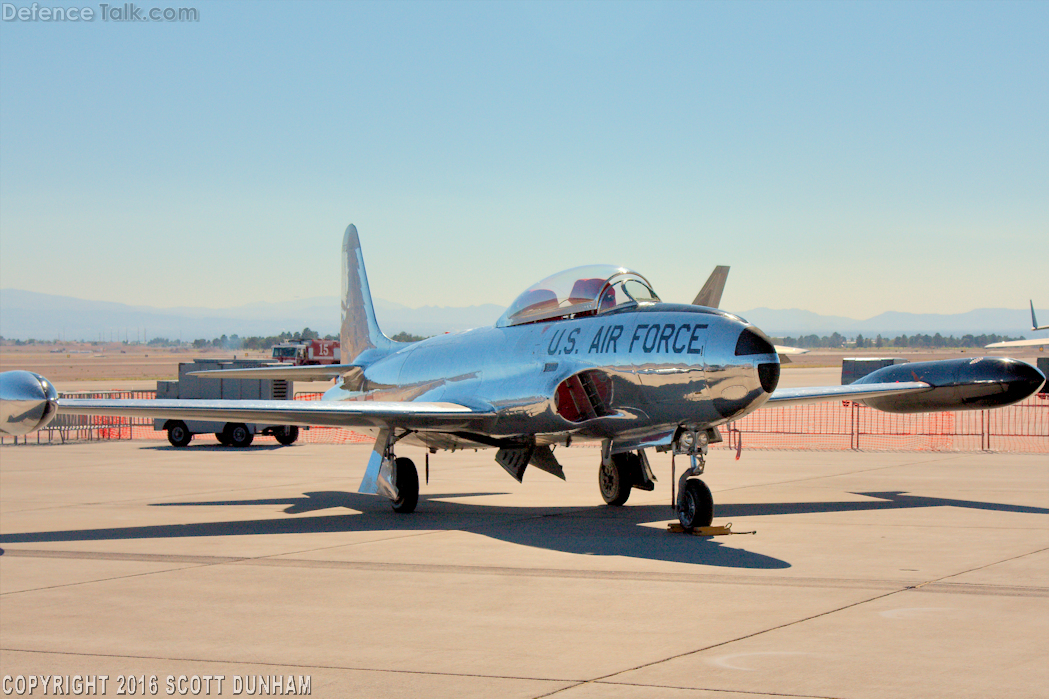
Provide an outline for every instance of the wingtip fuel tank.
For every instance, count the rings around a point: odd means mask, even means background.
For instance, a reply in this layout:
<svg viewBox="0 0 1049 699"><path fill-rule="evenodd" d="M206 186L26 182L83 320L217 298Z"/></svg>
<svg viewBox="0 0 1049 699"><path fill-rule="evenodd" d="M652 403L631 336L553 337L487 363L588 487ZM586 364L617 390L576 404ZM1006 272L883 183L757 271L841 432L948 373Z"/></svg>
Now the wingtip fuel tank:
<svg viewBox="0 0 1049 699"><path fill-rule="evenodd" d="M46 426L55 416L58 406L57 390L46 378L32 372L19 370L0 373L0 435L9 436L22 436Z"/></svg>
<svg viewBox="0 0 1049 699"><path fill-rule="evenodd" d="M977 357L902 364L881 368L854 383L861 384L919 381L929 384L931 388L925 391L902 395L868 398L860 401L869 406L887 412L898 413L973 410L1003 407L1023 400L1038 391L1045 384L1045 377L1036 367L1019 360L1000 357Z"/></svg>

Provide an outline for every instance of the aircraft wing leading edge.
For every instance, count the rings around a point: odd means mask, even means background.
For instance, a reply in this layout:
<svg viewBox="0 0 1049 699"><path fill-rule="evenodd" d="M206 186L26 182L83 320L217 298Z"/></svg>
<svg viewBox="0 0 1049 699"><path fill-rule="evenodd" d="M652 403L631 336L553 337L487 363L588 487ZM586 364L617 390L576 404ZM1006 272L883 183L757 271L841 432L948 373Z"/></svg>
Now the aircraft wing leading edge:
<svg viewBox="0 0 1049 699"><path fill-rule="evenodd" d="M476 425L495 413L487 410L478 410L452 403L358 401L206 400L61 399L59 403L58 413L189 420L233 421L306 426L349 427L393 427L417 430L439 430L460 429Z"/></svg>

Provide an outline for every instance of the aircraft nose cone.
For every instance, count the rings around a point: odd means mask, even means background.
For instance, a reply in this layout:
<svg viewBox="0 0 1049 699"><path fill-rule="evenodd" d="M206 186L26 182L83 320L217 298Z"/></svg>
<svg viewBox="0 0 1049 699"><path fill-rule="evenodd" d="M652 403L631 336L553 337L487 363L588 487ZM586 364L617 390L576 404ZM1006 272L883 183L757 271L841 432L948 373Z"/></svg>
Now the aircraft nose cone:
<svg viewBox="0 0 1049 699"><path fill-rule="evenodd" d="M28 371L10 371L0 373L0 434L9 435L23 435L45 426L56 414L58 405L56 389L46 378Z"/></svg>
<svg viewBox="0 0 1049 699"><path fill-rule="evenodd" d="M1045 385L1046 378L1039 369L1025 362L1017 360L1008 360L1010 364L1008 369L1010 377L1009 381L1010 387L1018 392L1023 392L1025 397L1035 393Z"/></svg>

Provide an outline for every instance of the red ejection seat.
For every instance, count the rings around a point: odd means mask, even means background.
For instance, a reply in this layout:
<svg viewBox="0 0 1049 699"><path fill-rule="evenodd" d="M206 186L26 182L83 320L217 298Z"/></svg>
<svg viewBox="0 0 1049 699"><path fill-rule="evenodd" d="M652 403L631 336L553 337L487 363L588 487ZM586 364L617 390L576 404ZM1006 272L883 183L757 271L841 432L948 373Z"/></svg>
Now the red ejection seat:
<svg viewBox="0 0 1049 699"><path fill-rule="evenodd" d="M576 281L571 292L569 300L572 303L581 303L593 301L606 283L605 279L581 279ZM613 289L609 287L601 295L598 310L605 310L611 308L615 305L615 298Z"/></svg>

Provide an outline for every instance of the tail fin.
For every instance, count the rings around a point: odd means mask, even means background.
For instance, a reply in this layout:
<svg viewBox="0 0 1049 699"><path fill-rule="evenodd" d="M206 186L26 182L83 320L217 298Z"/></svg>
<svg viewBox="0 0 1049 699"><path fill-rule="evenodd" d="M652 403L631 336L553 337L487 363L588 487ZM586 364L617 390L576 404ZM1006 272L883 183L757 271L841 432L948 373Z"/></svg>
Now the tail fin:
<svg viewBox="0 0 1049 699"><path fill-rule="evenodd" d="M355 226L351 223L346 229L343 242L343 273L342 277L343 287L341 338L341 362L346 363L354 362L365 351L375 349L386 351L392 350L397 344L385 336L377 324L358 234Z"/></svg>
<svg viewBox="0 0 1049 699"><path fill-rule="evenodd" d="M714 270L692 303L692 305L698 305L713 308L718 308L727 279L730 267L718 265Z"/></svg>
<svg viewBox="0 0 1049 699"><path fill-rule="evenodd" d="M1049 329L1049 326L1039 326L1035 314L1035 310L1033 306L1033 298L1030 302L1032 325L1032 330L1035 331Z"/></svg>

